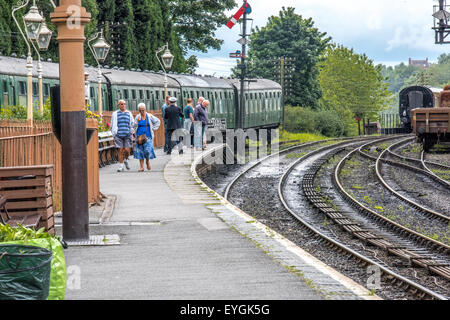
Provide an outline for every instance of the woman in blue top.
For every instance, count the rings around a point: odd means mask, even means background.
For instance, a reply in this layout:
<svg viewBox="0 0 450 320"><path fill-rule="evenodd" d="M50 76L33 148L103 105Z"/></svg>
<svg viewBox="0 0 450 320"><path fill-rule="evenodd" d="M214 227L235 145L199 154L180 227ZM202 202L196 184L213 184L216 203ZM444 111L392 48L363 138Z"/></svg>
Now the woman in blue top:
<svg viewBox="0 0 450 320"><path fill-rule="evenodd" d="M160 120L156 117L151 114L146 112L146 107L144 103L140 103L138 106L139 113L136 117L135 121L135 125L136 139L141 135L145 134L148 139L144 144L140 145L136 143L134 151L134 157L140 161L140 167L139 172L144 172L144 158L146 161L147 170L151 170L151 168L149 160L156 158L153 144L154 130L158 129L160 125Z"/></svg>

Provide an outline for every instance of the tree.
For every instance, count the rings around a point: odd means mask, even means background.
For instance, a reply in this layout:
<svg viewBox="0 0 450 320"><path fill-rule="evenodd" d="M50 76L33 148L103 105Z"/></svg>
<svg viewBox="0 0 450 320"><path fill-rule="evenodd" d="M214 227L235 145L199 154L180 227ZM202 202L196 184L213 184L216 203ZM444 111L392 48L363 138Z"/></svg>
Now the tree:
<svg viewBox="0 0 450 320"><path fill-rule="evenodd" d="M117 30L114 30L114 37L112 37L111 60L111 64L125 67L126 68L130 68L137 67L137 54L135 32L135 25L133 7L131 0L115 0L114 19L113 21L123 23L121 29Z"/></svg>
<svg viewBox="0 0 450 320"><path fill-rule="evenodd" d="M248 57L248 77L261 77L274 80L278 80L276 76L280 74L280 67L278 61L279 57L284 56L295 60L292 65L291 80L292 86L291 95L285 97L285 102L290 105L303 106L318 108L318 101L321 96L320 85L318 79L319 72L317 65L330 39L316 28L314 28L314 23L311 18L305 19L300 15L295 14L294 8L285 8L283 7L278 16L272 16L265 27L257 28L251 36ZM241 71L234 70L234 75L239 75Z"/></svg>
<svg viewBox="0 0 450 320"><path fill-rule="evenodd" d="M220 27L226 24L229 18L225 16L224 11L236 7L236 0L210 0L206 1L186 0L170 0L168 1L163 1L168 3L167 8L169 13L168 22L173 27L173 31L180 37L182 51L195 50L206 52L208 48L219 49L223 41L215 37L215 31Z"/></svg>
<svg viewBox="0 0 450 320"><path fill-rule="evenodd" d="M438 64L449 64L450 62L450 54L446 54L445 53L441 54L438 58Z"/></svg>
<svg viewBox="0 0 450 320"><path fill-rule="evenodd" d="M374 66L373 61L369 59L365 54L357 54L351 49L346 48L343 46L330 45L325 54L325 60L320 63L320 74L319 78L321 87L323 92L323 104L325 108L337 111L344 116L349 123L352 123L355 117L376 119L380 111L387 108L390 101L391 95L388 90L388 86L381 72L381 66Z"/></svg>

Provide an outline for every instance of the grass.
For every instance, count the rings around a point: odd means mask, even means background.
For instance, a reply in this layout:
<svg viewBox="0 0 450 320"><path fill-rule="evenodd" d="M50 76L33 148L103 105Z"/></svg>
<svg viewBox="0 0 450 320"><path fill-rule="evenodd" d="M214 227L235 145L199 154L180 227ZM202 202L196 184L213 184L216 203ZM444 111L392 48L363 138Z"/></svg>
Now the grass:
<svg viewBox="0 0 450 320"><path fill-rule="evenodd" d="M446 180L450 181L450 170L442 170L432 169L433 174L434 173L441 178L445 180Z"/></svg>
<svg viewBox="0 0 450 320"><path fill-rule="evenodd" d="M302 157L308 153L309 152L304 152L300 153L291 153L286 156L287 159L292 159L296 158L298 159Z"/></svg>
<svg viewBox="0 0 450 320"><path fill-rule="evenodd" d="M280 139L278 140L279 142L295 140L298 141L295 143L303 143L316 141L328 139L330 138L321 135L308 133L291 133L286 131L282 131L280 134Z"/></svg>

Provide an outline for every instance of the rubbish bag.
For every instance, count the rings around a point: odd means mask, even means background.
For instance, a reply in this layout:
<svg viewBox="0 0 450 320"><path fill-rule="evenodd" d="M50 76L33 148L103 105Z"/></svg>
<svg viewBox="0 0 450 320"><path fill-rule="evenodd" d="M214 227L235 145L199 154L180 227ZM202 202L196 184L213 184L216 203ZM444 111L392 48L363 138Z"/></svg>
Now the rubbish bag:
<svg viewBox="0 0 450 320"><path fill-rule="evenodd" d="M49 294L50 278L52 256L52 252L48 249L32 246L19 245L9 244L10 245L0 244L0 300L46 300Z"/></svg>
<svg viewBox="0 0 450 320"><path fill-rule="evenodd" d="M50 238L29 239L25 240L8 242L0 243L1 244L10 244L29 245L44 248L50 250L52 253L51 269L50 278L50 286L49 291L48 300L64 300L65 298L67 277L64 250L59 240L52 237Z"/></svg>

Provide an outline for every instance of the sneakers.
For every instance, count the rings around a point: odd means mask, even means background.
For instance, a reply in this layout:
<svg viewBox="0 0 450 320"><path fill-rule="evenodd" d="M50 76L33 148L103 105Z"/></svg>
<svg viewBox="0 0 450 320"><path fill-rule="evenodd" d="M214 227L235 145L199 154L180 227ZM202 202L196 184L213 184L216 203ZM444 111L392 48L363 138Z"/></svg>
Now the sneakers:
<svg viewBox="0 0 450 320"><path fill-rule="evenodd" d="M118 168L117 172L124 172L124 168L123 164L120 164L119 168Z"/></svg>
<svg viewBox="0 0 450 320"><path fill-rule="evenodd" d="M129 165L128 160L125 160L124 163L127 170L130 170L130 166Z"/></svg>

